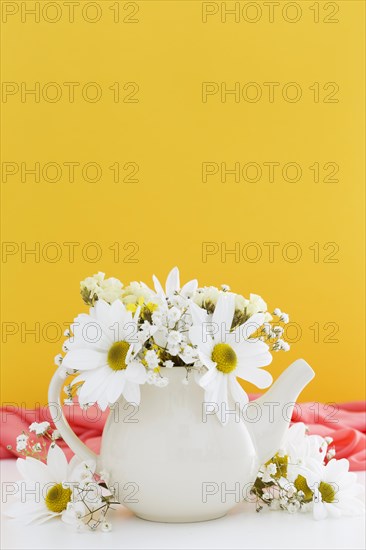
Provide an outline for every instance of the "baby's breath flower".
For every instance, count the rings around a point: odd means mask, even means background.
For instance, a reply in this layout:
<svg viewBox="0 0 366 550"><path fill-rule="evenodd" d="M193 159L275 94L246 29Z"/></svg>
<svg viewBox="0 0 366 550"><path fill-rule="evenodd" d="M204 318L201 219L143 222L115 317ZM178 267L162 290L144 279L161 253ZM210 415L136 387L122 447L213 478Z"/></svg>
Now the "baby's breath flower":
<svg viewBox="0 0 366 550"><path fill-rule="evenodd" d="M39 423L35 422L30 425L29 427L29 431L37 433L35 434L37 435L43 435L47 432L50 427L50 423L46 421Z"/></svg>
<svg viewBox="0 0 366 550"><path fill-rule="evenodd" d="M148 350L150 351L146 351L145 356L146 357L144 357L147 364L148 368L153 369L157 368L159 365L159 358L157 354L154 350Z"/></svg>
<svg viewBox="0 0 366 550"><path fill-rule="evenodd" d="M281 321L286 324L289 322L289 315L287 313L283 313L283 311L280 316L280 321Z"/></svg>
<svg viewBox="0 0 366 550"><path fill-rule="evenodd" d="M20 452L26 449L28 440L30 438L25 434L21 434L16 437L16 448L17 452Z"/></svg>
<svg viewBox="0 0 366 550"><path fill-rule="evenodd" d="M293 500L287 504L287 511L292 514L293 513L297 513L295 512L299 511L301 505L300 504L297 500Z"/></svg>
<svg viewBox="0 0 366 550"><path fill-rule="evenodd" d="M332 448L328 450L326 456L327 460L331 460L336 454L336 450L333 448Z"/></svg>

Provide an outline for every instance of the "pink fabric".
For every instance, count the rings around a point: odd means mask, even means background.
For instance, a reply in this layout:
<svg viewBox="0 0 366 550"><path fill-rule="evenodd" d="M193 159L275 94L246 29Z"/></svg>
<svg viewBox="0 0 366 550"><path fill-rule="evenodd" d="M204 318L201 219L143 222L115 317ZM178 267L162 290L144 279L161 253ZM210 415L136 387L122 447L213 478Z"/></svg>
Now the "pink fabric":
<svg viewBox="0 0 366 550"><path fill-rule="evenodd" d="M292 418L292 422L304 422L309 428L310 433L333 437L336 452L336 458L347 458L350 462L350 469L355 470L366 470L366 401L336 404L304 403L296 405ZM17 435L28 430L29 425L33 422L49 421L52 425L49 412L47 407L29 410L9 405L0 409L1 419L0 458L13 458L19 456L15 449L16 445L15 440ZM78 406L64 406L65 415L76 434L94 451L99 453L102 430L108 413L103 413L95 406L83 412ZM64 450L69 459L73 454L63 441L59 440L59 444ZM7 448L11 445L12 449Z"/></svg>

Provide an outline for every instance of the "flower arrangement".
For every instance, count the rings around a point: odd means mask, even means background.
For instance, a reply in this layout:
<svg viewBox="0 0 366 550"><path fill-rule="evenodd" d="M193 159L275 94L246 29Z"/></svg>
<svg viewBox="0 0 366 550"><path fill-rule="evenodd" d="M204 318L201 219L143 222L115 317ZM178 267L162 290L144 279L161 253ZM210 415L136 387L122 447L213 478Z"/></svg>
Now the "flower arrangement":
<svg viewBox="0 0 366 550"><path fill-rule="evenodd" d="M253 383L261 389L271 385L272 377L264 368L272 361L272 352L286 351L290 348L284 339L285 326L289 321L288 315L277 308L270 313L265 302L259 295L252 294L247 298L232 292L228 286L199 288L196 279L180 287L179 270L175 267L169 274L164 289L155 276L153 290L143 283L133 282L126 287L116 278L106 279L102 272L79 283L82 297L90 312L78 315L67 332L62 354L54 358L62 378L74 377L65 387L67 405L79 404L84 409L96 403L103 411L123 396L128 403L140 404L140 385L149 384L164 388L169 381L163 370L183 366L186 372L181 382L186 385L191 378L204 389L206 402L219 401L227 405L229 397L244 407L248 402L248 397L236 378ZM31 501L15 503L8 513L14 517L21 516L27 521L44 522L59 515L65 523L109 532L111 525L106 518L109 508L119 503L114 489L108 486L109 472L96 472L95 460L80 461L74 456L69 463L57 442L61 435L48 422L32 423L16 440L16 450L23 458L18 458L17 465L19 472L24 478L28 489L43 484L40 496L30 491ZM346 459L336 460L331 438L308 435L305 424L299 423L289 428L283 447L265 464L261 466L255 480L249 482L258 512L266 506L271 510L285 510L290 513L312 511L315 519L362 512L362 504L358 497L360 489ZM217 415L220 422L224 424L221 415Z"/></svg>
<svg viewBox="0 0 366 550"><path fill-rule="evenodd" d="M65 388L68 397L66 403L72 404L77 393L79 405L85 408L96 402L103 411L122 396L128 401L138 405L140 401L140 385L147 383L162 387L168 385L168 378L163 374L164 368L185 367L186 375L182 381L187 384L191 373L195 374L195 381L205 389L205 401L212 401L214 396L219 396L220 402L227 403L229 392L235 401L244 405L248 400L247 395L239 384L237 378L251 382L259 388L267 388L272 382L272 376L262 368L270 364L272 357L271 352L288 351L289 345L283 340L283 334L290 317L277 308L270 313L264 300L256 294L250 294L249 299L232 292L228 286L199 288L195 279L180 287L179 270L175 267L169 274L164 289L157 278L153 276L154 290L141 282L132 282L126 287L115 278L106 279L102 272L80 282L81 296L90 309L89 313L77 315L67 334L68 338L63 347L65 354L56 356L55 361L64 376L73 375L74 379Z"/></svg>

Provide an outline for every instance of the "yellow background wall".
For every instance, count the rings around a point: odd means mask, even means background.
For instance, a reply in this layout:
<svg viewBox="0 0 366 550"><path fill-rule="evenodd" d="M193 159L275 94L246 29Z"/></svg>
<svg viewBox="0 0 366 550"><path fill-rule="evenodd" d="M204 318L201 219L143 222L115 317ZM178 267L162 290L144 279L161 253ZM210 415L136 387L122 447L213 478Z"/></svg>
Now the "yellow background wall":
<svg viewBox="0 0 366 550"><path fill-rule="evenodd" d="M152 273L164 279L169 269L178 264L184 281L197 276L201 285L226 283L246 296L252 291L263 296L271 309L278 306L289 314L294 323L288 336L298 340L287 354L276 354L270 370L276 377L294 358L305 357L318 374L301 398L319 401L342 401L362 398L364 389L363 258L364 251L363 194L363 69L364 3L359 1L317 2L298 1L294 8L281 1L272 18L264 2L239 2L240 16L220 14L221 2L172 1L104 2L82 2L75 8L74 23L64 2L39 2L40 22L21 8L34 9L36 2L2 2L3 135L7 137L2 149L3 238L2 351L2 401L25 403L30 407L47 401L47 386L54 371L53 358L62 346L61 329L85 308L79 296L79 280L100 270L127 283L134 279L150 282ZM231 169L237 162L251 180L255 170L263 170L258 182L231 175L221 182L221 162ZM23 169L40 162L40 181ZM39 83L39 102L23 92ZM73 183L64 163L78 162ZM220 95L221 90L234 88L237 81L241 95ZM272 183L268 175L268 162L278 163ZM95 164L81 170L86 163L96 163L103 174L94 183ZM75 99L71 103L66 82L75 82ZM202 165L215 172L202 182ZM119 181L115 182L112 165L120 164ZM297 163L301 170L299 181L293 181L299 168L287 163ZM237 246L239 257L224 252ZM96 90L103 93L99 101L92 101ZM39 245L36 255L23 253ZM274 82L274 97L269 97L270 82ZM268 243L276 243L272 259ZM76 243L72 259L70 242ZM314 176L319 162L319 180ZM36 327L36 335L25 332ZM257 102L249 101L262 92ZM302 252L297 262L289 261ZM292 101L301 90L301 99ZM228 10L236 3L226 2Z"/></svg>

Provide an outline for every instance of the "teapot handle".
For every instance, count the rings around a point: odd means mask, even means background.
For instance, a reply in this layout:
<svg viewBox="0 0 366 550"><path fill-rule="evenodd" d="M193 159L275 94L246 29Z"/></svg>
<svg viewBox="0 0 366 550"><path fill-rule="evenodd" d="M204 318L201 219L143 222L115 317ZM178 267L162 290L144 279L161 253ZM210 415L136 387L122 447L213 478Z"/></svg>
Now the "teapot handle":
<svg viewBox="0 0 366 550"><path fill-rule="evenodd" d="M92 460L97 461L97 455L86 446L76 435L71 428L63 412L60 400L60 393L65 378L61 374L61 367L55 373L51 381L48 392L49 408L50 414L55 425L64 440L74 453L82 460Z"/></svg>

